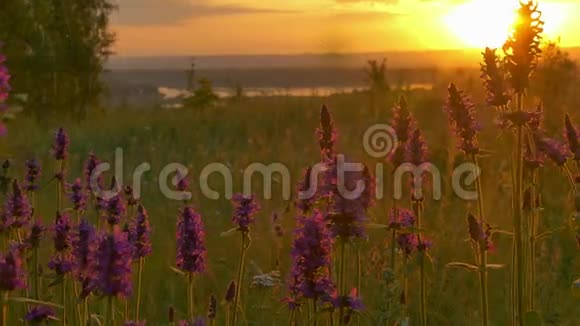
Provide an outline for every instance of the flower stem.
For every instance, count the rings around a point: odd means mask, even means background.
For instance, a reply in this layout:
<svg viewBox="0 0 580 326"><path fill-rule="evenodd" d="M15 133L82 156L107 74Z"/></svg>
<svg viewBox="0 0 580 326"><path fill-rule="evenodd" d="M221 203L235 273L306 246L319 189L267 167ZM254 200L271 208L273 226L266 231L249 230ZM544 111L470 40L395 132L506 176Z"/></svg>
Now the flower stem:
<svg viewBox="0 0 580 326"><path fill-rule="evenodd" d="M537 227L537 219L538 217L536 196L537 190L537 174L535 170L532 173L531 198L530 206L532 211L531 213L530 226L530 281L530 287L529 291L530 301L530 309L534 311L535 303L535 280L536 266L535 268L536 256L535 251Z"/></svg>
<svg viewBox="0 0 580 326"><path fill-rule="evenodd" d="M136 305L135 309L136 311L135 315L135 319L137 322L141 320L139 319L140 315L140 310L141 296L142 278L142 274L144 262L144 258L140 257L142 258L139 258L138 267L138 275L137 292Z"/></svg>
<svg viewBox="0 0 580 326"><path fill-rule="evenodd" d="M238 313L240 297L243 281L244 269L247 247L246 239L247 235L247 232L241 232L241 252L236 286L236 290L234 302L232 321L232 326L236 326L237 322Z"/></svg>
<svg viewBox="0 0 580 326"><path fill-rule="evenodd" d="M66 281L66 277L64 277L63 280L62 287L61 285L62 294L61 292L62 297L63 315L62 321L63 325L67 325L67 292Z"/></svg>
<svg viewBox="0 0 580 326"><path fill-rule="evenodd" d="M38 260L38 249L39 248L35 247L33 253L33 274L34 294L34 298L35 300L39 300L39 289Z"/></svg>
<svg viewBox="0 0 580 326"><path fill-rule="evenodd" d="M0 293L0 301L1 306L0 313L0 326L8 326L7 319L8 321L8 292L4 292Z"/></svg>
<svg viewBox="0 0 580 326"><path fill-rule="evenodd" d="M516 157L515 183L514 194L514 201L513 205L514 213L514 229L516 245L515 247L516 259L516 301L517 325L523 326L524 304L523 306L524 282L524 265L523 246L522 223L522 206L523 198L522 194L523 182L523 151L524 133L523 126L517 126ZM517 97L518 111L523 111L523 94L519 93Z"/></svg>
<svg viewBox="0 0 580 326"><path fill-rule="evenodd" d="M426 248L423 248L422 253L421 251L419 256L420 262L420 323L421 326L427 326L426 298L426 290L425 267L425 262ZM413 206L415 213L417 223L417 227L419 230L417 233L418 242L420 245L424 245L423 242L420 229L421 229L421 222L423 210L423 206L421 200L413 199Z"/></svg>
<svg viewBox="0 0 580 326"><path fill-rule="evenodd" d="M115 322L114 313L114 308L113 297L111 296L108 297L107 311L107 315L106 322L107 320L107 325L112 326L113 326Z"/></svg>
<svg viewBox="0 0 580 326"><path fill-rule="evenodd" d="M340 240L340 253L339 280L338 285L339 297L341 301L346 294L345 278L346 256L346 240L341 237ZM344 322L344 303L340 302L339 312L339 316L338 325L342 326Z"/></svg>
<svg viewBox="0 0 580 326"><path fill-rule="evenodd" d="M482 324L483 326L487 326L489 322L488 294L487 275L487 249L484 244L480 243L479 242L480 266L479 270L480 274L481 305L481 308L483 317ZM476 180L477 198L480 227L484 227L486 222L485 219L484 207L483 188L481 178L477 176ZM477 156L475 153L472 157L473 163L475 166L476 170L479 170L479 164Z"/></svg>

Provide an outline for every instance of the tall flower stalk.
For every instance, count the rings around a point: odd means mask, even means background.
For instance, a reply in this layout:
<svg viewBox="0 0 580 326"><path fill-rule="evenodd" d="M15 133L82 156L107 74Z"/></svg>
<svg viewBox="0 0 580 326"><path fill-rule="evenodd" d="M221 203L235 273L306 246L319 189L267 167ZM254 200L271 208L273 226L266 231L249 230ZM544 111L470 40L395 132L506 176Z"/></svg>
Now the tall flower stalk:
<svg viewBox="0 0 580 326"><path fill-rule="evenodd" d="M187 304L188 318L193 319L194 315L194 298L193 296L195 276L206 272L207 250L205 246L205 235L204 226L200 215L190 206L186 206L181 211L180 217L177 224L177 254L176 263L178 268L185 272L186 276Z"/></svg>
<svg viewBox="0 0 580 326"><path fill-rule="evenodd" d="M475 113L474 105L471 100L452 83L448 90L448 97L445 109L449 116L450 124L458 139L458 148L466 155L473 165L474 169L473 173L476 177L477 206L478 212L477 225L481 226L486 225L486 221L484 211L484 205L482 181L479 175L480 167L478 157L480 151L477 136L479 129ZM472 235L473 244L476 254L476 260L479 264L481 302L482 324L486 326L489 324L488 294L487 273L487 249L476 236Z"/></svg>
<svg viewBox="0 0 580 326"><path fill-rule="evenodd" d="M260 208L254 196L245 196L241 194L235 194L232 200L233 210L232 217L232 221L235 225L241 236L241 250L236 284L236 288L233 306L232 321L231 325L237 325L238 315L238 310L241 309L240 305L241 291L243 284L243 279L245 267L245 263L247 251L251 244L250 227L254 222L254 217Z"/></svg>
<svg viewBox="0 0 580 326"><path fill-rule="evenodd" d="M137 214L135 218L131 223L129 231L129 241L131 242L133 249L133 260L138 262L137 283L137 294L135 306L135 320L140 321L140 315L141 294L142 286L142 276L145 258L150 255L152 251L151 244L151 231L148 214L145 208L141 204L137 208Z"/></svg>
<svg viewBox="0 0 580 326"><path fill-rule="evenodd" d="M52 148L53 156L57 162L57 166L55 172L55 178L57 182L57 209L59 212L62 208L62 196L64 191L65 169L66 169L65 162L68 155L68 150L70 142L67 132L61 127L56 131L55 138Z"/></svg>
<svg viewBox="0 0 580 326"><path fill-rule="evenodd" d="M529 87L529 81L536 68L541 51L540 47L541 35L543 31L543 22L540 18L542 13L538 11L537 4L532 1L520 2L520 7L517 12L517 18L513 29L503 47L505 55L505 67L509 81L515 95L515 111L518 116L524 116L524 100L526 91ZM515 298L514 320L519 325L524 325L523 317L526 311L525 295L526 291L525 276L526 268L523 233L523 180L525 129L526 120L521 119L515 119L516 137L513 162L515 166L513 180L514 235L515 243Z"/></svg>

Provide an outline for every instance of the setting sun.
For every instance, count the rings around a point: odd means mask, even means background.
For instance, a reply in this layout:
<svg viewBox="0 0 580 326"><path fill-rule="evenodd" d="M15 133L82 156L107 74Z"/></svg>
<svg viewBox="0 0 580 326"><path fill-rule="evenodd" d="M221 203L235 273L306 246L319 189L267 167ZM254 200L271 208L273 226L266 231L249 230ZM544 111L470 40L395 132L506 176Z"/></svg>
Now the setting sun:
<svg viewBox="0 0 580 326"><path fill-rule="evenodd" d="M502 46L510 29L516 18L515 12L518 7L519 0L473 0L473 1L460 5L453 9L446 15L444 19L447 26L456 37L466 46L479 48L488 46L496 48ZM560 29L565 19L565 10L556 4L550 3L545 3L539 8L542 12L542 19L546 22L544 26L545 30L545 37L551 39L559 37Z"/></svg>

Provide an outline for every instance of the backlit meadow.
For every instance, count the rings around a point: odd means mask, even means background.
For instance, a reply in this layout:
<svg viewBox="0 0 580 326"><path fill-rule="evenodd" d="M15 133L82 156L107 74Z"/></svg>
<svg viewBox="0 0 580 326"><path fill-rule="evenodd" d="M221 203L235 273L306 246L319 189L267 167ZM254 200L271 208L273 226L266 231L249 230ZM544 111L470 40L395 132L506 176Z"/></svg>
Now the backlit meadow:
<svg viewBox="0 0 580 326"><path fill-rule="evenodd" d="M147 110L129 109L92 112L84 119L47 116L44 122L20 113L4 127L6 132L0 142L3 164L0 170L3 206L0 218L0 262L1 326L58 324L69 325L566 325L576 325L580 319L579 213L580 153L577 78L562 86L549 63L558 63L554 48L542 44L542 22L536 5L522 2L517 20L502 49L483 49L480 81L457 74L430 90L390 90L373 97L375 90L322 97L291 97L287 96L222 99L220 104L196 111L188 108ZM293 196L283 199L284 178L274 173L272 198L265 198L262 176L255 174L251 195L243 193L243 171L253 163L280 163L289 169ZM390 124L397 139L389 152L379 158L365 150L363 134L374 124ZM404 175L402 198L393 197L396 169L403 165L424 166L427 162L441 170L442 198L434 199L433 180L428 172ZM476 197L467 199L454 192L453 172L464 164L481 171L481 177L458 180ZM201 172L210 163L222 163L233 175L233 197L226 198L224 177L216 173L205 179ZM2 56L0 63L0 103L9 104L11 75ZM108 172L97 174L100 162L115 163L115 149L123 149L123 178ZM139 198L135 197L133 171L144 162L152 168L143 174ZM366 165L364 170L340 175L342 158ZM189 171L163 178L162 169L170 163L182 163ZM182 200L169 200L159 184L193 196ZM221 195L216 199L207 198L199 183L207 183ZM365 187L354 197L344 195L343 188L353 190L359 184ZM299 196L314 184L316 188L311 196ZM116 190L111 197L94 189ZM389 146L387 139L379 139L375 146ZM560 85L555 91L545 85ZM13 115L6 105L5 116Z"/></svg>

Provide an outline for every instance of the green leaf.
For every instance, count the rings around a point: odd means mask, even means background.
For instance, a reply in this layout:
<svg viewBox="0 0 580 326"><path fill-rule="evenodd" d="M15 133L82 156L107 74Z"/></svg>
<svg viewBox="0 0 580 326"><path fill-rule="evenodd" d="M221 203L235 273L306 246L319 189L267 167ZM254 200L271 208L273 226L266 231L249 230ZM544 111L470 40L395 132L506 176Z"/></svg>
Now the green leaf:
<svg viewBox="0 0 580 326"><path fill-rule="evenodd" d="M479 267L476 266L471 264L459 262L451 262L446 265L446 267L451 268L461 268L465 269L469 271L479 272Z"/></svg>
<svg viewBox="0 0 580 326"><path fill-rule="evenodd" d="M234 227L236 228L233 228L221 233L220 236L221 237L228 237L234 235L238 231L238 227Z"/></svg>
<svg viewBox="0 0 580 326"><path fill-rule="evenodd" d="M390 227L387 225L374 223L370 223L365 226L369 229L387 229Z"/></svg>
<svg viewBox="0 0 580 326"><path fill-rule="evenodd" d="M528 311L528 312L524 314L524 318L523 318L525 326L541 326L541 318L538 312L536 311Z"/></svg>
<svg viewBox="0 0 580 326"><path fill-rule="evenodd" d="M9 297L8 300L11 301L22 303L32 303L30 304L49 306L60 309L63 309L63 306L50 302L41 301L22 297Z"/></svg>
<svg viewBox="0 0 580 326"><path fill-rule="evenodd" d="M186 274L186 273L179 269L175 267L171 266L169 266L170 269L177 274L181 276L185 276Z"/></svg>
<svg viewBox="0 0 580 326"><path fill-rule="evenodd" d="M486 267L489 270L496 270L501 269L505 267L505 265L501 264L487 264Z"/></svg>

